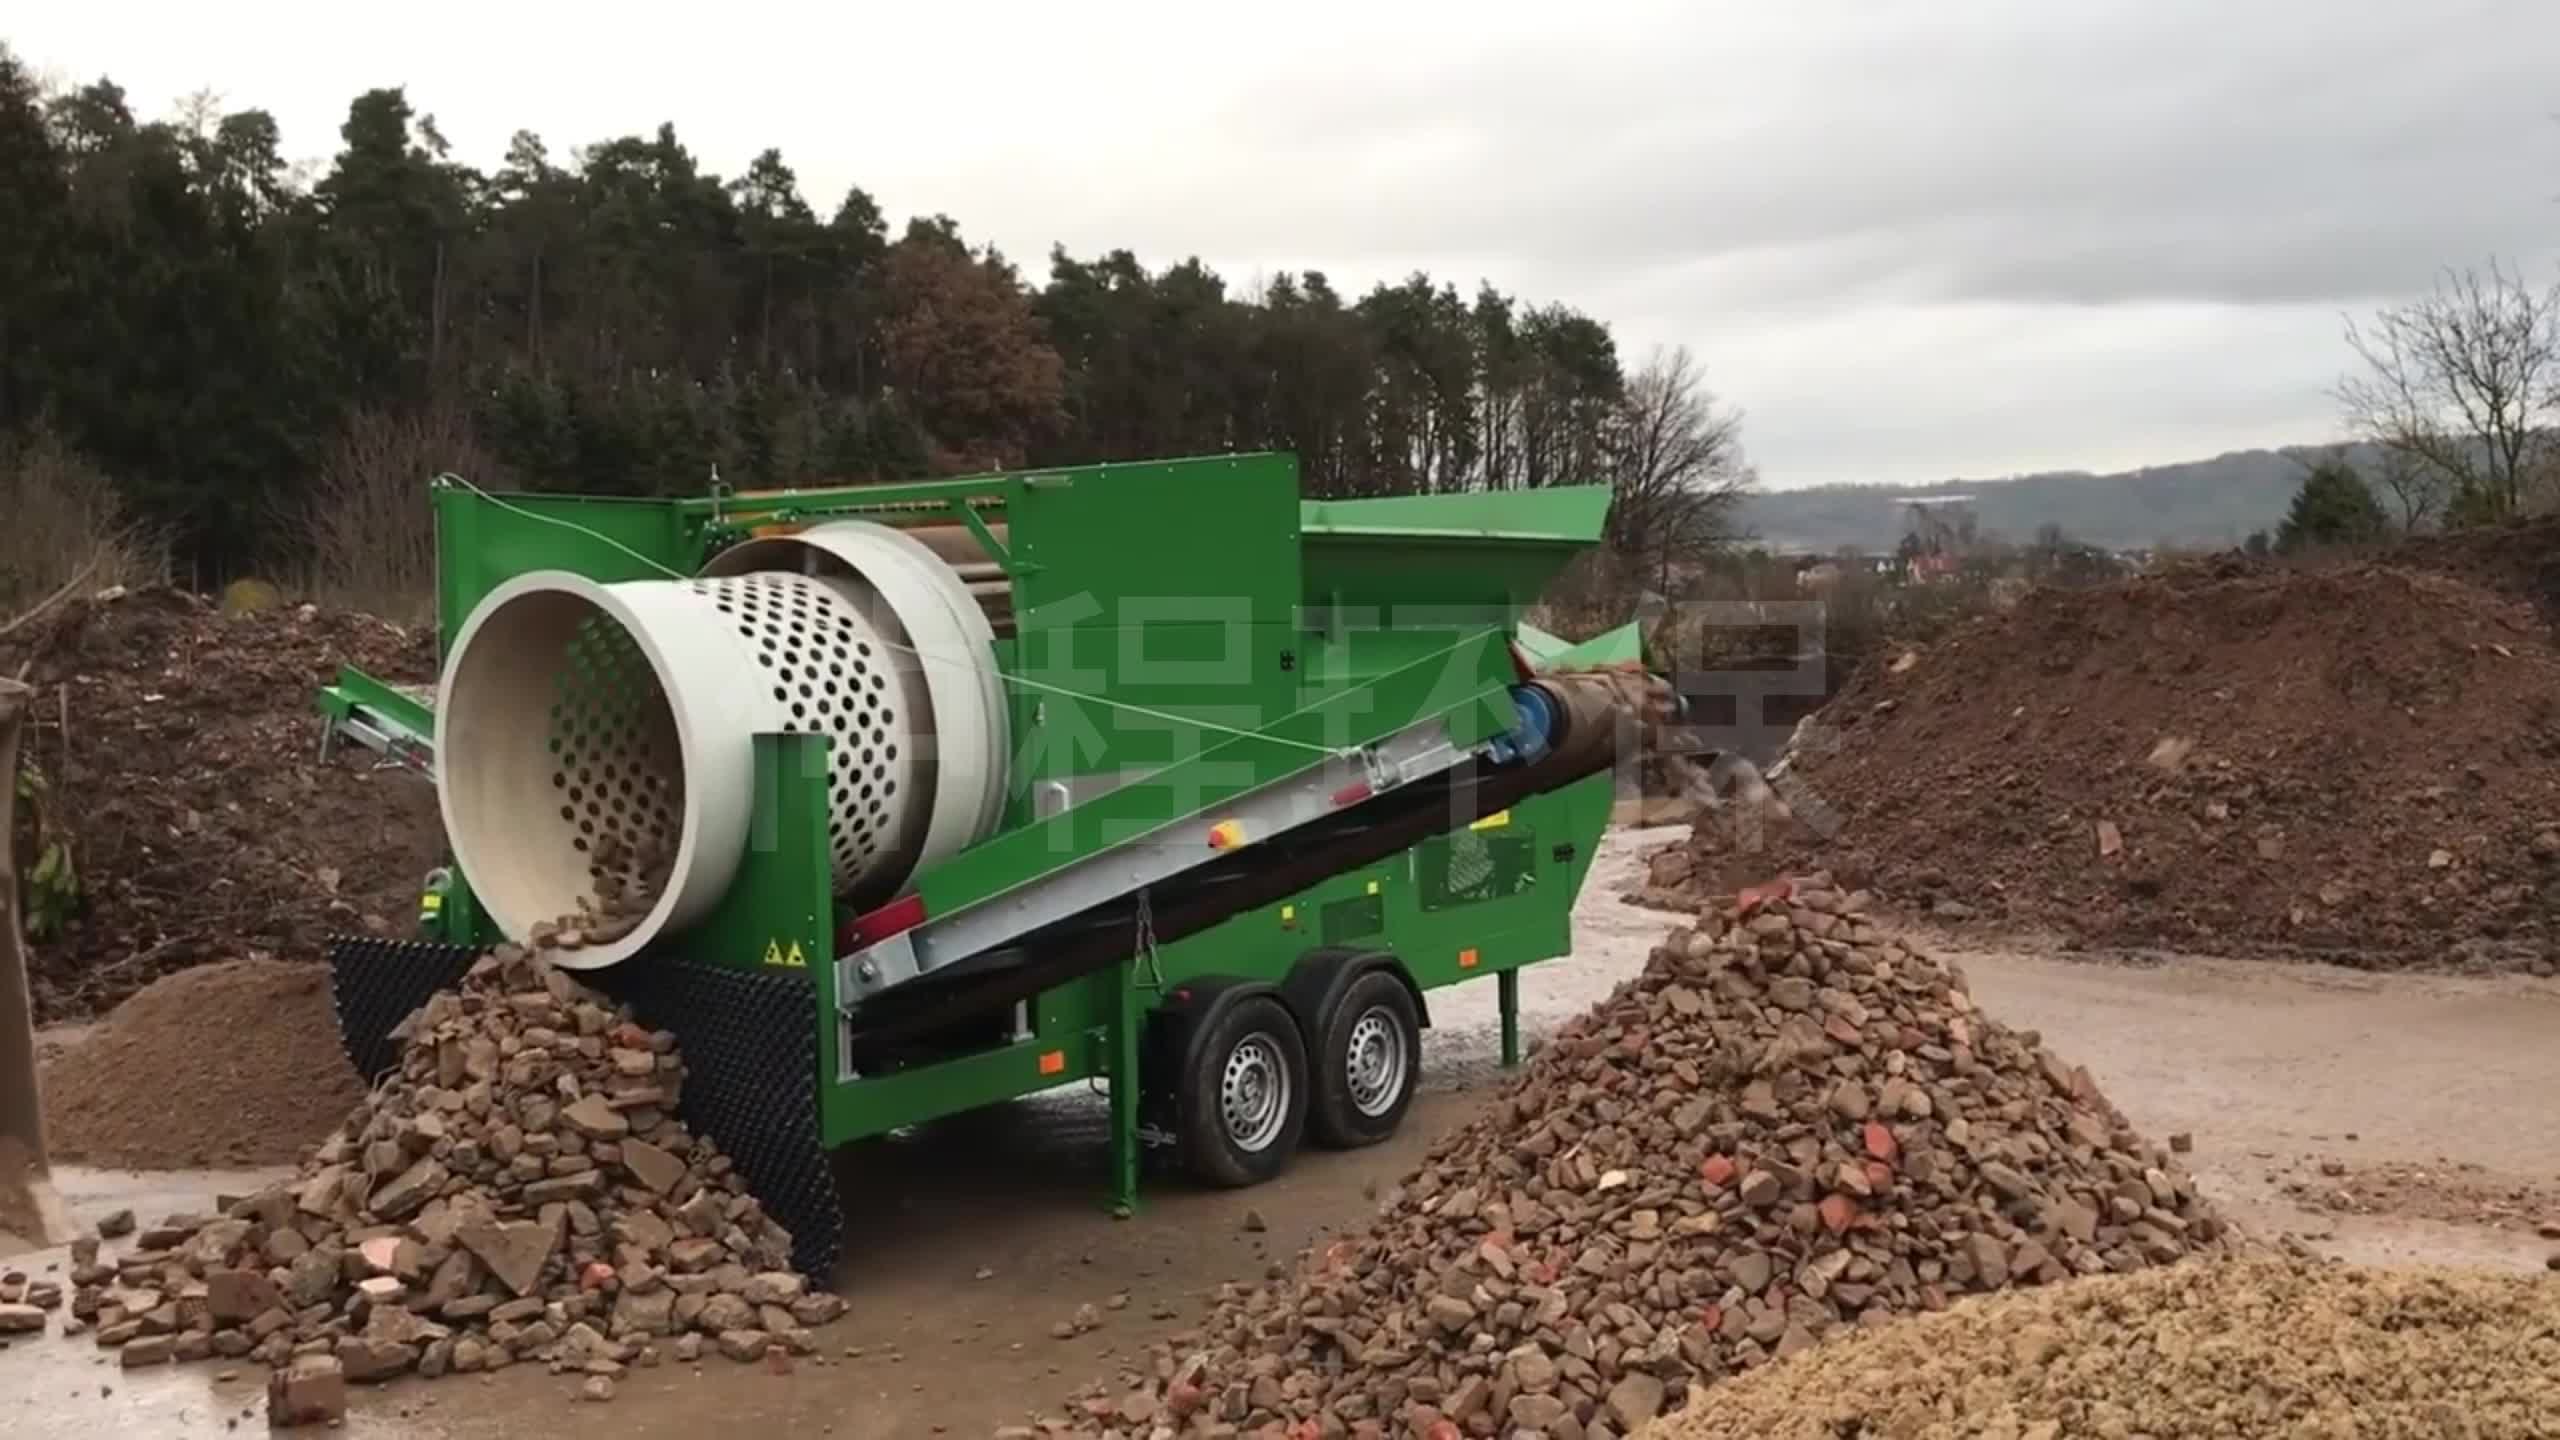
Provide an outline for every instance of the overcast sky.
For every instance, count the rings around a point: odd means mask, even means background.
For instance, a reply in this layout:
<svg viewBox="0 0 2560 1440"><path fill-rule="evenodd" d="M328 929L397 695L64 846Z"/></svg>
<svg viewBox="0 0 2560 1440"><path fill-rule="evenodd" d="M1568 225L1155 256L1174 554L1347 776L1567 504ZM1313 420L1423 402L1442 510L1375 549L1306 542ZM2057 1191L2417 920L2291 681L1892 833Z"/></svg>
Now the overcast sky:
<svg viewBox="0 0 2560 1440"><path fill-rule="evenodd" d="M1278 269L1321 268L1352 288L1413 271L1572 304L1610 322L1632 367L1655 345L1690 345L1719 392L1746 411L1746 442L1771 485L1980 477L2051 468L2113 469L2330 435L2342 317L2424 289L2438 266L2502 256L2560 275L2560 0L1583 0L1504 11L1492 3L978 3L957 6L569 5L452 0L396 12L317 3L20 5L0 34L49 79L115 78L147 117L199 88L277 114L290 156L324 162L355 92L402 84L470 162L493 166L512 130L534 129L555 151L671 121L708 168L734 175L759 148L779 146L821 214L858 182L893 216L944 211L1040 276L1052 242L1084 255L1124 245L1155 266L1197 253L1238 284Z"/></svg>

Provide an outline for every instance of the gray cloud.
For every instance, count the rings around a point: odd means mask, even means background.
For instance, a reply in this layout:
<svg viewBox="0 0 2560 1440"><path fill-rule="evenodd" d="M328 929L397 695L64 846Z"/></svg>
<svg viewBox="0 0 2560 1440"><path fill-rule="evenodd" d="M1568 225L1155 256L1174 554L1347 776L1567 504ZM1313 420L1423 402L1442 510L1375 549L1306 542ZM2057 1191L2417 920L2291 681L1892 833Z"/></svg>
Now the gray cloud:
<svg viewBox="0 0 2560 1440"><path fill-rule="evenodd" d="M559 148L672 120L712 168L734 173L763 145L780 145L820 205L860 182L893 212L946 211L1038 273L1053 241L1082 254L1124 245L1159 265L1198 253L1240 282L1278 268L1321 268L1354 287L1422 268L1469 291L1480 277L1531 299L1563 299L1613 322L1631 359L1655 344L1690 344L1749 416L1748 441L1772 483L2101 467L2322 437L2334 419L2323 392L2343 363L2338 316L2424 289L2438 266L2500 255L2560 275L2560 3L2535 0L1609 0L1510 11L1438 0L1302 0L1284 12L1139 0L1098 8L1001 0L963 10L821 12L735 0L714 27L661 0L607 30L543 7L451 0L434 28L366 37L320 0L274 0L271 30L300 36L291 51L214 13L166 2L114 11L55 6L12 23L21 50L78 74L112 71L148 105L201 85L277 110L296 153L323 153L354 90L404 82L475 163L493 164L511 129L538 128Z"/></svg>
<svg viewBox="0 0 2560 1440"><path fill-rule="evenodd" d="M1905 294L2104 303L2141 299L2292 300L2399 293L2443 260L2545 244L2560 228L2560 130L2549 118L2560 102L2560 8L2542 0L2465 0L2461 3L2137 3L2133 0L1983 0L1950 6L1795 5L1798 29L1733 35L1706 14L1667 24L1645 42L1521 44L1391 75L1362 64L1318 107L1285 98L1295 77L1270 77L1231 100L1190 162L1154 170L1094 206L1103 229L1157 222L1225 174L1257 177L1256 192L1176 224L1202 250L1234 254L1258 235L1297 234L1324 248L1425 257L1488 246L1543 263L1652 264L1809 249L1835 262L1804 267L1808 285L1886 281ZM1396 199L1378 208L1374 186L1345 181L1345 157Z"/></svg>

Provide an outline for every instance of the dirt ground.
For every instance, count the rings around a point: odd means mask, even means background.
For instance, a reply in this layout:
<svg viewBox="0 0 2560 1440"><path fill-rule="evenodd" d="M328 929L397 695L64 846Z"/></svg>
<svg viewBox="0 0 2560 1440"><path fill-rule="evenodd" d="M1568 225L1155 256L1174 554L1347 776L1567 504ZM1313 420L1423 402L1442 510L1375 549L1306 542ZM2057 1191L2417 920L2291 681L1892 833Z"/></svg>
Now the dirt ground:
<svg viewBox="0 0 2560 1440"><path fill-rule="evenodd" d="M853 1312L823 1333L823 1356L781 1376L725 1363L632 1371L610 1405L576 1404L573 1381L524 1366L495 1377L405 1382L361 1393L343 1434L476 1438L542 1429L562 1437L685 1434L732 1426L869 1440L939 1433L975 1437L1044 1409L1146 1342L1195 1322L1220 1283L1249 1280L1316 1236L1356 1222L1434 1140L1467 1117L1497 1078L1494 987L1479 983L1435 993L1425 1061L1430 1082L1396 1141L1368 1152L1309 1154L1278 1181L1251 1191L1211 1193L1161 1181L1129 1222L1104 1216L1103 1100L1081 1090L999 1108L844 1155L849 1255L836 1279ZM2015 1026L2031 1026L2095 1076L2136 1127L2154 1136L2193 1135L2192 1168L2225 1211L2265 1236L2294 1233L2322 1252L2387 1263L2438 1261L2537 1271L2549 1249L2531 1215L2462 1217L2427 1187L2372 1185L2376 1213L2343 1213L2285 1192L2306 1176L2336 1185L2394 1166L2452 1172L2479 1193L2542 1196L2560 1179L2560 1116L2540 1102L2560 1084L2560 985L2520 978L2442 978L2198 958L2135 966L1981 950L1956 953L1982 1006ZM216 1364L128 1374L88 1343L48 1338L0 1351L0 1394L32 1400L12 1412L12 1436L227 1435L225 1420L261 1423L254 1366L223 1382ZM1539 1036L1635 971L1668 918L1619 903L1647 852L1677 830L1615 831L1581 902L1577 954L1524 976L1525 1031ZM247 1190L255 1175L116 1177L71 1169L62 1178L75 1217L134 1203L151 1219L214 1189ZM1068 1342L1049 1329L1087 1302L1103 1309L1103 1328ZM64 1259L57 1250L13 1261L38 1273Z"/></svg>
<svg viewBox="0 0 2560 1440"><path fill-rule="evenodd" d="M0 646L0 667L28 663L37 691L25 751L45 779L41 824L70 837L83 903L64 931L34 946L31 980L38 1016L50 1020L100 1015L163 974L243 957L317 961L330 933L386 933L406 923L442 842L433 787L414 772L379 769L361 749L315 766L319 723L313 691L350 662L383 680L412 683L433 677L433 636L360 615L297 607L234 615L183 591L156 589L63 606ZM23 856L38 838L22 821Z"/></svg>

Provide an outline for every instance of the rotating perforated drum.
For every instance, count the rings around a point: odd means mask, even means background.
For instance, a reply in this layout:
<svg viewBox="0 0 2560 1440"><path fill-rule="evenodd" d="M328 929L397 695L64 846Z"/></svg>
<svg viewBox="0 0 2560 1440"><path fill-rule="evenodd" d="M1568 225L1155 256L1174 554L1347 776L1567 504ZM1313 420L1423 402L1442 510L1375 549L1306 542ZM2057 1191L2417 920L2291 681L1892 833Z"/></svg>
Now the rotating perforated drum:
<svg viewBox="0 0 2560 1440"><path fill-rule="evenodd" d="M933 738L929 728L929 704L915 678L916 663L829 582L796 574L754 573L693 581L695 593L709 597L766 671L778 731L823 733L831 737L828 836L838 892L858 894L875 871L916 857L932 779Z"/></svg>
<svg viewBox="0 0 2560 1440"><path fill-rule="evenodd" d="M916 869L984 837L1001 814L1006 728L986 623L950 569L914 542L882 527L845 525L737 547L697 579L600 583L566 572L527 573L493 590L463 624L438 690L438 799L459 866L499 929L522 941L538 924L581 912L608 919L590 944L555 957L578 968L610 965L703 918L733 881L754 811L752 737L759 732L826 734L830 852L837 893L862 906L894 896Z"/></svg>

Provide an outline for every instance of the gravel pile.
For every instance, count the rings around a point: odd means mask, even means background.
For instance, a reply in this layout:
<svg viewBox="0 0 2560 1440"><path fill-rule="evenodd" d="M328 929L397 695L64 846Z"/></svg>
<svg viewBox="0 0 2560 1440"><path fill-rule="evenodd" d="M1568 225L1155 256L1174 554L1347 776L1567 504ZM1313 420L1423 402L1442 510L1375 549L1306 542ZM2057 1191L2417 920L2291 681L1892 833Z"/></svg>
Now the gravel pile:
<svg viewBox="0 0 2560 1440"><path fill-rule="evenodd" d="M42 1072L41 1086L52 1153L59 1160L135 1169L293 1164L343 1120L364 1089L338 1046L329 971L322 965L242 959L206 965L161 977L118 1007L88 1033L70 1037Z"/></svg>
<svg viewBox="0 0 2560 1440"><path fill-rule="evenodd" d="M762 1210L724 1155L674 1117L684 1072L670 1033L650 1031L540 955L502 946L398 1027L404 1060L302 1164L297 1178L222 1207L220 1216L177 1216L134 1232L112 1258L89 1239L77 1248L65 1332L89 1330L129 1368L177 1360L252 1357L279 1368L270 1404L275 1419L325 1418L345 1382L492 1370L524 1362L583 1372L592 1396L606 1399L623 1367L694 1360L708 1347L743 1363L813 1351L810 1329L840 1315L844 1303L790 1271L790 1236Z"/></svg>
<svg viewBox="0 0 2560 1440"><path fill-rule="evenodd" d="M2234 1243L2170 1152L2135 1135L2080 1069L1974 1009L1960 976L1865 921L1865 898L1816 879L1756 891L1668 937L1640 977L1555 1036L1487 1115L1446 1140L1386 1203L1367 1232L1307 1256L1291 1279L1223 1300L1201 1331L1156 1348L1152 1370L1088 1389L1051 1429L1107 1434L1236 1434L1278 1422L1322 1434L1624 1436L1655 1416L1695 1403L1697 1388L1813 1346L1829 1334L1944 1307L1961 1296L2165 1264Z"/></svg>
<svg viewBox="0 0 2560 1440"><path fill-rule="evenodd" d="M1644 1440L1975 1440L2057 1440L2071 1436L2332 1437L2491 1440L2552 1434L2560 1387L2560 1287L2527 1279L2482 1274L2386 1272L2276 1258L2184 1266L1978 1302L1843 1340L1717 1389L1710 1404L1644 1430Z"/></svg>

